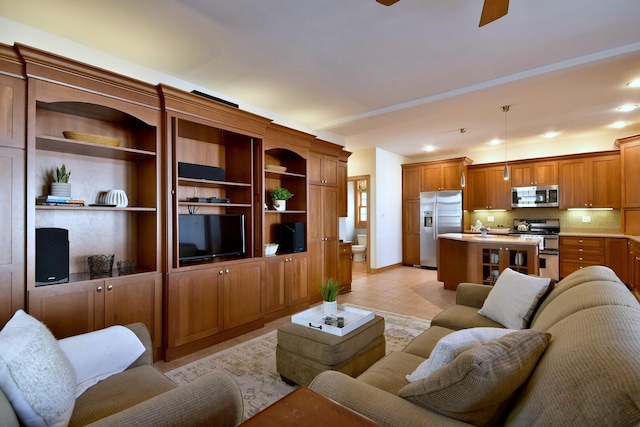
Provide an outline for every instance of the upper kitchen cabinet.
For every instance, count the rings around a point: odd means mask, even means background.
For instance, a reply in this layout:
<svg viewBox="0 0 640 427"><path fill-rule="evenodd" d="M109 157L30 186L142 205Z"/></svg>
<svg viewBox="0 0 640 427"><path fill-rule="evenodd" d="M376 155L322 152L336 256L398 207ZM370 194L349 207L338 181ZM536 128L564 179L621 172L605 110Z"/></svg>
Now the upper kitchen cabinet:
<svg viewBox="0 0 640 427"><path fill-rule="evenodd" d="M338 166L338 215L341 217L348 217L348 192L347 188L348 176L348 158L352 153L345 150L341 150Z"/></svg>
<svg viewBox="0 0 640 427"><path fill-rule="evenodd" d="M510 181L503 178L504 164L493 164L495 165L472 166L468 168L467 181L467 210L482 210L511 209L510 193L511 187Z"/></svg>
<svg viewBox="0 0 640 427"><path fill-rule="evenodd" d="M536 162L511 163L511 186L514 187L552 185L558 185L558 161L534 161Z"/></svg>
<svg viewBox="0 0 640 427"><path fill-rule="evenodd" d="M40 311L38 317L46 324L56 322L63 329L74 322L74 316L65 317L64 313L83 311L81 294L94 293L96 300L108 303L119 289L128 286L127 294L152 295L140 300L131 316L111 316L116 323L121 320L145 322L154 337L154 348L159 349L162 333L157 327L161 314L157 304L162 301L162 294L156 284L162 270L163 249L161 234L162 219L160 165L162 154L160 132L161 124L160 99L154 86L22 45L15 45L24 61L27 78L27 173L26 206L27 216L27 277L28 307L35 310L38 301L49 295L68 293L66 297L57 298L55 305L66 309ZM36 282L36 231L40 228L59 228L69 230L69 270L68 283L46 284ZM49 195L53 169L63 165L70 171L71 197L85 202L71 205L36 204L36 196ZM88 257L97 254L114 254L114 260L134 260L135 268L132 273L122 274L115 269L99 275L90 272ZM104 198L105 191L123 189L126 196L113 202ZM96 326L109 325L101 315L97 314ZM124 308L116 304L103 309ZM153 291L148 293L149 283L153 283ZM71 137L66 131L79 132ZM89 311L86 318L96 318Z"/></svg>
<svg viewBox="0 0 640 427"><path fill-rule="evenodd" d="M580 155L559 161L559 176L560 208L566 209L571 208L620 208L620 188L621 184L620 163L620 152L615 152Z"/></svg>
<svg viewBox="0 0 640 427"><path fill-rule="evenodd" d="M417 164L404 164L402 167L402 192L403 200L408 200L419 199L421 190L421 167Z"/></svg>
<svg viewBox="0 0 640 427"><path fill-rule="evenodd" d="M16 52L12 47L0 44L0 212L0 221L3 225L0 235L0 330L16 310L24 308L25 252L25 229L26 225L25 204L25 184L26 107L26 80L23 74L23 66Z"/></svg>
<svg viewBox="0 0 640 427"><path fill-rule="evenodd" d="M617 141L620 147L621 157L621 174L622 180L621 184L622 226L622 231L627 234L636 235L640 235L640 186L637 185L640 181L640 134L626 138Z"/></svg>
<svg viewBox="0 0 640 427"><path fill-rule="evenodd" d="M451 159L444 161L440 161L423 163L421 167L421 184L420 188L422 192L450 190L458 190L462 189L461 180L463 172L466 172L466 168L472 161L464 156L463 158Z"/></svg>

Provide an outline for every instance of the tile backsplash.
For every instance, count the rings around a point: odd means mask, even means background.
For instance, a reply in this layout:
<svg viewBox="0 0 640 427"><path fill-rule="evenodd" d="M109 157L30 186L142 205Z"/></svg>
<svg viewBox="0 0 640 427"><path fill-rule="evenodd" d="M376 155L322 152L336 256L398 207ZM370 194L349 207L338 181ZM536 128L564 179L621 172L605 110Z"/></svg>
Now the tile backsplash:
<svg viewBox="0 0 640 427"><path fill-rule="evenodd" d="M620 233L621 218L619 209L605 211L595 210L561 210L557 208L518 208L510 211L502 212L469 212L470 224L474 224L479 219L484 225L493 228L497 228L501 225L506 228L512 228L514 218L521 219L548 218L559 218L561 232L613 233ZM491 223L488 218L492 216L494 220ZM585 222L582 220L590 220L590 222Z"/></svg>

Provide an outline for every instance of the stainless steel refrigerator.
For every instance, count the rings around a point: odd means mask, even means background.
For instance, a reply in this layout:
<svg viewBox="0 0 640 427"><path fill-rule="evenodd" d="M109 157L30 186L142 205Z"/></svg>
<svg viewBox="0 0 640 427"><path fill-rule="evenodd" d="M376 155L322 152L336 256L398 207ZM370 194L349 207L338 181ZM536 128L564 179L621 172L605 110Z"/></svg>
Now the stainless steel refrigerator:
<svg viewBox="0 0 640 427"><path fill-rule="evenodd" d="M429 268L437 268L437 241L438 235L445 233L463 233L463 221L462 190L450 191L424 192L420 194L421 223L420 240L420 262L421 266Z"/></svg>

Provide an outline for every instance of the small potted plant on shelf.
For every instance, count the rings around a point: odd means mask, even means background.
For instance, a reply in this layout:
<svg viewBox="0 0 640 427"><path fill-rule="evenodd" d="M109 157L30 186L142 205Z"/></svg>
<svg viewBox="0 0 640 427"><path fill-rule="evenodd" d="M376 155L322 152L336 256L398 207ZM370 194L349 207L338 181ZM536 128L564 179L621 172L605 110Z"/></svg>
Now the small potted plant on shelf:
<svg viewBox="0 0 640 427"><path fill-rule="evenodd" d="M319 284L319 292L323 299L323 313L329 315L333 315L337 314L337 303L336 298L342 288L340 286L340 282L336 279L328 278Z"/></svg>
<svg viewBox="0 0 640 427"><path fill-rule="evenodd" d="M282 211L286 210L286 201L294 196L287 188L277 187L270 191L274 209L278 211Z"/></svg>
<svg viewBox="0 0 640 427"><path fill-rule="evenodd" d="M51 195L55 196L70 197L71 195L71 186L69 180L71 172L67 170L64 164L60 167L56 166L54 171L52 172Z"/></svg>

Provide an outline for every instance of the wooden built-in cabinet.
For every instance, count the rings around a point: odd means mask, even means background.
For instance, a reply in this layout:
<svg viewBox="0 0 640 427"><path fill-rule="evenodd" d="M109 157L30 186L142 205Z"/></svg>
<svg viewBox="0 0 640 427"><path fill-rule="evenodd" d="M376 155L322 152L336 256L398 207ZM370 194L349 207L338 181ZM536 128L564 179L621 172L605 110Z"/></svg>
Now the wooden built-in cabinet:
<svg viewBox="0 0 640 427"><path fill-rule="evenodd" d="M421 174L421 184L420 188L422 192L450 190L457 190L462 189L461 182L463 171L466 172L466 166L472 162L467 158L460 158L436 162L423 163L420 168Z"/></svg>
<svg viewBox="0 0 640 427"><path fill-rule="evenodd" d="M602 237L576 237L562 236L559 238L560 270L560 277L562 278L567 276L573 272L588 266L605 264L605 239Z"/></svg>
<svg viewBox="0 0 640 427"><path fill-rule="evenodd" d="M639 300L640 300L640 242L628 240L628 262L629 280L628 282L629 286Z"/></svg>
<svg viewBox="0 0 640 427"><path fill-rule="evenodd" d="M640 181L640 149L640 135L636 135L631 137L620 139L616 141L620 148L621 164L621 182L622 232L626 234L635 235L640 235L640 188L638 184Z"/></svg>
<svg viewBox="0 0 640 427"><path fill-rule="evenodd" d="M268 321L282 316L304 310L308 305L308 257L306 253L299 253L272 257L267 259L265 269L265 281L266 285L265 294L265 310Z"/></svg>
<svg viewBox="0 0 640 427"><path fill-rule="evenodd" d="M629 283L628 243L628 238L621 238L605 237L605 260L604 265L612 269L620 279L625 283Z"/></svg>
<svg viewBox="0 0 640 427"><path fill-rule="evenodd" d="M316 185L337 186L338 184L338 166L339 158L334 154L326 154L314 152L309 152L309 165L308 172L310 184Z"/></svg>
<svg viewBox="0 0 640 427"><path fill-rule="evenodd" d="M502 244L493 244L483 245L479 244L477 248L478 258L478 274L475 283L480 283L488 285L494 285L502 271L507 268L525 274L538 274L539 270L539 265L538 246L533 246Z"/></svg>
<svg viewBox="0 0 640 427"><path fill-rule="evenodd" d="M503 176L504 170L504 163L499 165L481 166L472 166L468 167L467 182L466 210L480 210L511 209L511 184L509 180L505 180Z"/></svg>
<svg viewBox="0 0 640 427"><path fill-rule="evenodd" d="M620 162L620 153L615 151L610 154L575 156L559 162L560 209L574 208L620 208L620 191L621 185Z"/></svg>
<svg viewBox="0 0 640 427"><path fill-rule="evenodd" d="M16 310L25 308L25 273L26 221L25 200L26 182L25 177L26 163L26 117L26 81L22 74L22 65L13 47L0 44L0 222L3 226L0 232L0 330Z"/></svg>
<svg viewBox="0 0 640 427"><path fill-rule="evenodd" d="M309 276L309 292L310 302L313 303L321 301L318 285L327 278L338 278L338 228L337 211L338 197L336 188L318 185L309 185L309 199L310 205L315 207L309 215L308 232Z"/></svg>
<svg viewBox="0 0 640 427"><path fill-rule="evenodd" d="M160 161L162 153L160 133L160 101L156 87L17 44L28 77L27 110L31 116L27 122L27 217L27 257L26 286L29 312L47 324L58 337L76 329L78 319L88 319L80 327L84 331L109 325L111 321L144 322L152 334L155 358L161 357L162 335L160 326L162 293L159 287L163 253L161 235L162 213L160 186ZM35 286L35 230L42 227L66 228L69 233L69 283ZM49 194L51 171L64 163L71 172L72 197L84 200L85 206L42 206L35 203L36 197ZM87 257L96 254L115 254L114 270L110 274L94 277L89 272ZM99 202L98 195L111 189L123 189L127 195L129 204L125 207L89 206ZM88 141L66 139L62 133L69 130L117 138L120 145L105 145ZM135 260L135 269L132 274L120 276L115 268L117 260Z"/></svg>
<svg viewBox="0 0 640 427"><path fill-rule="evenodd" d="M348 176L348 168L347 166L348 158L351 153L344 150L341 153L340 160L338 164L338 215L340 217L348 217L348 192L347 188Z"/></svg>
<svg viewBox="0 0 640 427"><path fill-rule="evenodd" d="M511 163L511 174L510 178L512 187L532 186L557 185L558 183L558 161L536 161L534 162L517 162Z"/></svg>
<svg viewBox="0 0 640 427"><path fill-rule="evenodd" d="M411 266L420 265L420 231L421 225L420 202L418 198L417 200L404 200L403 203L402 220L403 240L403 264Z"/></svg>

